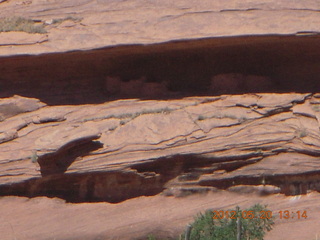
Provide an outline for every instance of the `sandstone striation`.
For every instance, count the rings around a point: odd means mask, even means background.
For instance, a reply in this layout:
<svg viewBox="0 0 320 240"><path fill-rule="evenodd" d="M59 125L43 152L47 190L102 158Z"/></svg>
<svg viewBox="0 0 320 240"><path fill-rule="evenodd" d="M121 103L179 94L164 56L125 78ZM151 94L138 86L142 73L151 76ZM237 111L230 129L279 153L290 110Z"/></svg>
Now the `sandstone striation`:
<svg viewBox="0 0 320 240"><path fill-rule="evenodd" d="M17 37L16 42L0 40L10 44L5 46L0 46L0 55L8 55L29 53L34 54L96 48L128 44L147 44L165 42L174 40L243 35L291 34L308 35L319 32L320 21L318 16L319 6L318 1L310 0L300 2L287 0L283 1L251 1L247 0L241 1L213 1L207 0L197 4L191 0L175 1L141 1L133 0L129 1L81 0L32 1L14 0L0 2L0 17L22 16L43 24L48 34L47 41L36 40L33 45L24 46L30 44L32 36L23 38ZM11 38L9 36L1 35L1 39Z"/></svg>
<svg viewBox="0 0 320 240"><path fill-rule="evenodd" d="M313 0L299 1L198 1L184 0L173 1L57 0L53 1L33 0L0 0L0 240L49 240L146 239L147 234L155 234L162 238L177 237L198 212L209 208L226 209L238 205L245 207L257 203L269 204L277 219L275 230L267 235L266 239L313 239L318 237L320 177L320 134L320 34L319 2ZM293 212L308 211L308 219L292 219L282 222L277 213L287 209ZM24 22L19 28L10 18Z"/></svg>
<svg viewBox="0 0 320 240"><path fill-rule="evenodd" d="M217 97L193 97L176 100L157 101L121 100L91 105L62 107L41 105L23 113L7 118L0 123L3 135L7 137L0 146L2 152L1 157L0 191L2 195L42 196L59 197L71 202L102 201L116 202L142 195L150 195L178 188L192 188L196 191L209 191L211 186L215 189L226 189L240 185L260 185L265 184L277 187L286 195L304 194L312 190L319 191L320 184L318 174L319 139L318 104L316 95L291 93L283 94L257 94L247 95L224 95ZM30 161L36 153L36 162ZM17 100L14 106L20 105ZM202 190L203 186L210 187Z"/></svg>

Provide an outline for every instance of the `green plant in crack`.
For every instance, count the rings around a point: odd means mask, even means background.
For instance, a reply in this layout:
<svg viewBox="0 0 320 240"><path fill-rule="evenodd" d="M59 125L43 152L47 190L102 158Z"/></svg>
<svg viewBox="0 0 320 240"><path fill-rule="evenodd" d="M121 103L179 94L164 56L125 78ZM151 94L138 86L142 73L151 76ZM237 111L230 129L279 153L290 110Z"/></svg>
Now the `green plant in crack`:
<svg viewBox="0 0 320 240"><path fill-rule="evenodd" d="M233 120L238 119L238 117L234 115L228 114L224 114L224 116L223 114L221 118L224 118L235 119Z"/></svg>
<svg viewBox="0 0 320 240"><path fill-rule="evenodd" d="M263 153L263 152L261 148L257 148L254 152L255 154L259 154L259 155Z"/></svg>
<svg viewBox="0 0 320 240"><path fill-rule="evenodd" d="M19 31L30 33L39 33L43 34L47 32L44 27L44 24L40 23L36 23L34 20L21 17L9 17L7 18L0 18L0 32L4 32Z"/></svg>
<svg viewBox="0 0 320 240"><path fill-rule="evenodd" d="M298 130L297 131L297 135L299 138L303 138L307 136L308 134L307 129L306 128L302 128Z"/></svg>
<svg viewBox="0 0 320 240"><path fill-rule="evenodd" d="M140 115L147 114L154 114L159 113L164 114L168 114L174 110L167 107L164 108L154 109L145 109L140 112Z"/></svg>
<svg viewBox="0 0 320 240"><path fill-rule="evenodd" d="M316 112L320 112L320 104L314 104L313 106L312 104L312 109Z"/></svg>
<svg viewBox="0 0 320 240"><path fill-rule="evenodd" d="M264 149L258 146L256 147L245 148L244 150L254 154L257 155L262 155L264 150Z"/></svg>
<svg viewBox="0 0 320 240"><path fill-rule="evenodd" d="M197 119L198 121L202 121L208 119L216 118L217 119L222 119L227 118L235 120L237 119L239 122L240 123L241 123L247 120L247 117L245 116L237 117L236 115L228 114L214 114L210 116L200 115L199 115Z"/></svg>
<svg viewBox="0 0 320 240"><path fill-rule="evenodd" d="M69 21L67 20L75 22L80 22L83 18L71 16L66 16L68 17L55 19L52 20L52 24L59 24L65 21Z"/></svg>
<svg viewBox="0 0 320 240"><path fill-rule="evenodd" d="M261 184L264 185L266 185L266 180L264 175L263 175L261 180Z"/></svg>
<svg viewBox="0 0 320 240"><path fill-rule="evenodd" d="M242 123L248 120L249 119L245 116L242 116L238 119L240 123Z"/></svg>
<svg viewBox="0 0 320 240"><path fill-rule="evenodd" d="M32 163L36 163L38 161L38 157L37 152L38 151L34 150L33 149L32 154L30 158Z"/></svg>
<svg viewBox="0 0 320 240"><path fill-rule="evenodd" d="M131 120L126 119L123 119L121 120L120 121L120 125L124 125Z"/></svg>
<svg viewBox="0 0 320 240"><path fill-rule="evenodd" d="M109 128L109 131L113 131L119 126L113 126Z"/></svg>
<svg viewBox="0 0 320 240"><path fill-rule="evenodd" d="M132 120L136 118L141 115L150 114L168 114L173 111L175 110L167 107L164 108L152 109L144 109L140 111L132 113L111 114L109 115L99 117L87 118L83 120L84 122L97 120L101 120L114 118L119 119L127 119ZM123 121L123 124L119 123L122 125L124 125L127 122Z"/></svg>
<svg viewBox="0 0 320 240"><path fill-rule="evenodd" d="M198 121L202 121L206 119L207 119L207 117L203 115L199 115L198 117Z"/></svg>

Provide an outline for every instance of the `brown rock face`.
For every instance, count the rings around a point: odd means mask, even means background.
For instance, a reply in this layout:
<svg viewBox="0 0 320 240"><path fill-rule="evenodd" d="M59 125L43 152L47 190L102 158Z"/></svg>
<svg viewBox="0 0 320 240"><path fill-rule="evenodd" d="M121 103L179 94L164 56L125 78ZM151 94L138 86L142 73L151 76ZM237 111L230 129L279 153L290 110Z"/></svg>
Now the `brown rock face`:
<svg viewBox="0 0 320 240"><path fill-rule="evenodd" d="M14 33L5 33L0 35L0 55L35 54L53 52L63 52L77 50L85 50L110 46L133 44L151 44L184 39L194 39L215 37L248 35L289 34L307 37L320 31L320 22L318 14L320 4L314 0L306 0L302 2L286 0L280 1L245 0L241 1L214 1L206 0L199 3L192 0L186 0L174 2L168 0L158 1L133 1L72 0L34 1L7 1L0 4L0 18L15 16L29 18L33 20L38 24L43 26L46 31L42 38L36 34ZM237 53L229 53L229 57L236 57ZM265 54L271 49L267 46ZM85 4L87 12L83 9ZM250 54L245 55L250 58Z"/></svg>
<svg viewBox="0 0 320 240"><path fill-rule="evenodd" d="M16 94L27 97L36 98L50 105L58 105L98 103L121 98L138 98L151 99L160 98L164 99L198 95L211 95L264 92L316 92L319 87L320 42L319 35L305 37L289 36L278 37L272 36L257 36L233 38L216 38L192 41L172 42L154 45L140 46L122 46L82 52L59 53L34 56L25 56L0 58L1 69L0 84L0 97L9 97ZM240 83L230 80L214 81L215 76L223 76L227 74L234 74L244 80Z"/></svg>
<svg viewBox="0 0 320 240"><path fill-rule="evenodd" d="M0 165L0 196L49 197L58 197L70 203L99 202L120 203L133 198L160 194L182 198L189 195L221 194L225 191L238 194L271 195L280 193L286 196L306 194L312 191L320 191L318 166L319 146L319 67L318 36L305 38L291 37L244 37L246 44L236 38L198 40L194 42L168 43L160 45L123 47L88 51L34 56L15 56L1 59L1 83L2 87L0 109L2 120L0 124ZM267 44L271 53L262 55ZM299 45L298 56L291 53ZM229 57L230 51L238 55ZM111 56L118 61L111 61ZM288 48L281 47L285 43ZM247 53L253 57L248 59Z"/></svg>
<svg viewBox="0 0 320 240"><path fill-rule="evenodd" d="M42 27L44 33L0 32L0 240L105 239L145 239L148 234L158 231L161 238L176 238L193 216L206 208L226 209L232 206L259 203L271 204L276 217L279 212L289 208L291 212L309 211L311 217L302 224L309 234L303 235L297 219L291 218L286 224L277 219L279 226L274 235L269 234L266 239L314 239L319 227L313 224L320 218L310 213L319 211L320 173L320 67L319 5L317 1L191 1L116 1L110 0L0 1L0 29L3 18L15 14L29 19L27 29L37 26Z"/></svg>
<svg viewBox="0 0 320 240"><path fill-rule="evenodd" d="M245 77L245 84L246 88L248 91L265 92L271 92L276 90L277 89L277 85L276 84L271 78L265 76L261 76L249 75Z"/></svg>
<svg viewBox="0 0 320 240"><path fill-rule="evenodd" d="M117 202L141 195L152 195L167 189L179 188L183 192L204 192L216 189L226 189L240 185L271 185L277 187L286 195L306 194L309 190L319 191L318 155L319 129L317 95L307 94L257 94L251 95L228 95L217 97L202 97L160 101L141 101L137 100L113 101L102 104L68 106L44 106L31 112L23 113L10 117L1 123L6 129L3 134L14 132L13 137L7 137L0 147L3 173L0 177L0 195L39 196L58 196L71 202L94 201L102 201ZM24 146L17 152L16 146ZM25 124L21 127L19 119Z"/></svg>
<svg viewBox="0 0 320 240"><path fill-rule="evenodd" d="M37 99L33 99L25 98L18 96L14 96L13 98L1 99L0 102L0 120L3 121L6 119L22 113L35 111L36 110L40 108L46 106Z"/></svg>
<svg viewBox="0 0 320 240"><path fill-rule="evenodd" d="M275 82L270 78L265 76L249 75L245 75L238 73L230 73L226 74L222 74L216 75L212 77L211 82L210 90L214 93L229 93L250 92L271 92L277 90L277 86Z"/></svg>
<svg viewBox="0 0 320 240"><path fill-rule="evenodd" d="M210 89L212 92L219 93L234 93L239 92L244 90L244 82L245 80L243 74L232 73L230 74L220 74L213 77L211 81L211 85Z"/></svg>
<svg viewBox="0 0 320 240"><path fill-rule="evenodd" d="M303 38L292 37L273 39L270 55L258 58L265 48L266 38L253 38L251 47L236 44L237 39L224 39L234 46L230 49L239 54L235 59L227 56L230 46L219 45L215 47L209 45L218 42L214 39L199 41L188 49L189 42L183 42L179 45L169 43L159 46L129 47L132 55L123 52L123 47L90 51L36 56L7 57L1 59L2 97L0 108L2 119L0 123L0 196L5 197L10 196L62 198L68 203L103 202L122 204L134 198L159 194L181 198L191 195L202 197L212 193L220 197L223 192L239 195L262 196L280 194L287 196L294 196L320 190L319 166L319 97L318 66L309 62L319 63L317 37ZM299 58L289 53L300 43L305 54ZM242 62L248 52L255 56L250 61ZM131 233L120 233L121 239L130 239ZM280 51L286 58L272 56ZM48 233L44 233L33 239L43 239ZM281 49L282 43L287 43L288 49ZM142 231L140 237L146 236L150 232ZM101 233L107 240L111 234ZM114 63L110 59L110 54L117 59ZM300 69L309 70L302 74ZM98 237L94 234L89 239Z"/></svg>

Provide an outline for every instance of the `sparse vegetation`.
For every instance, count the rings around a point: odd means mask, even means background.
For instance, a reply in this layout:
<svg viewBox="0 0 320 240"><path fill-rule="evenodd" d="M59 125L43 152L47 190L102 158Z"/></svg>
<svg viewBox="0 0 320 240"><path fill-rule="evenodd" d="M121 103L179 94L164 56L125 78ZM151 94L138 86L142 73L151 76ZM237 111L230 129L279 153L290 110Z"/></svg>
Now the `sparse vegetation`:
<svg viewBox="0 0 320 240"><path fill-rule="evenodd" d="M36 151L35 149L32 153L31 157L30 158L32 163L36 163L38 160L38 156Z"/></svg>
<svg viewBox="0 0 320 240"><path fill-rule="evenodd" d="M109 128L109 131L114 131L117 127L118 126L113 126Z"/></svg>
<svg viewBox="0 0 320 240"><path fill-rule="evenodd" d="M164 108L154 109L145 109L141 111L133 113L132 113L112 114L100 117L97 117L84 119L84 122L97 120L101 120L113 118L120 119L129 119L131 120L141 115L150 114L167 114L173 111L174 110L167 107ZM128 121L122 121L124 122L123 124L119 123L122 125L124 124Z"/></svg>
<svg viewBox="0 0 320 240"><path fill-rule="evenodd" d="M190 240L207 240L212 239L219 240L223 240L227 239L232 240L236 240L237 236L242 240L263 240L266 231L272 230L272 226L274 223L273 218L269 215L262 217L262 213L272 213L266 207L259 204L257 204L247 209L242 211L238 207L233 210L228 210L229 214L227 218L226 213L228 211L219 211L215 212L211 210L206 211L204 214L199 214L192 225ZM241 229L239 235L237 230L237 229ZM223 212L224 215L219 214Z"/></svg>
<svg viewBox="0 0 320 240"><path fill-rule="evenodd" d="M147 240L180 240L180 238L158 238L154 235L153 234L149 234L147 238Z"/></svg>
<svg viewBox="0 0 320 240"><path fill-rule="evenodd" d="M239 119L237 120L241 123L247 120L247 117L245 116L238 117L234 115L226 114L221 115L219 114L215 114L210 116L200 115L198 117L198 121L203 121L203 120L215 118L220 119L226 118L233 119Z"/></svg>
<svg viewBox="0 0 320 240"><path fill-rule="evenodd" d="M304 128L300 128L302 129L297 130L297 134L299 138L302 138L307 136L307 130Z"/></svg>
<svg viewBox="0 0 320 240"><path fill-rule="evenodd" d="M34 20L21 17L10 17L8 18L0 18L0 32L4 32L19 31L30 33L39 33L43 34L47 32L46 31L43 24L41 23L36 23Z"/></svg>
<svg viewBox="0 0 320 240"><path fill-rule="evenodd" d="M320 112L320 104L316 104L312 106L312 109L316 112Z"/></svg>
<svg viewBox="0 0 320 240"><path fill-rule="evenodd" d="M149 235L148 236L148 240L157 240L155 236L151 234Z"/></svg>
<svg viewBox="0 0 320 240"><path fill-rule="evenodd" d="M225 114L221 117L224 118L237 119L238 119L238 117L234 115L226 114Z"/></svg>
<svg viewBox="0 0 320 240"><path fill-rule="evenodd" d="M127 120L121 120L120 123L120 125L124 125L129 121Z"/></svg>
<svg viewBox="0 0 320 240"><path fill-rule="evenodd" d="M146 109L141 112L141 114L152 114L156 113L167 114L173 111L174 110L167 107L164 108L154 109L148 110Z"/></svg>
<svg viewBox="0 0 320 240"><path fill-rule="evenodd" d="M202 115L199 115L198 117L198 121L202 121L206 119L206 117Z"/></svg>
<svg viewBox="0 0 320 240"><path fill-rule="evenodd" d="M238 119L240 123L242 123L248 120L246 116L242 116Z"/></svg>
<svg viewBox="0 0 320 240"><path fill-rule="evenodd" d="M67 20L75 22L79 22L84 18L77 17L69 16L64 18L54 19L52 20L52 24L59 24L65 21L69 21Z"/></svg>
<svg viewBox="0 0 320 240"><path fill-rule="evenodd" d="M13 16L15 17L0 18L0 32L9 32L18 31L30 33L38 33L42 34L47 33L46 29L45 28L45 23L26 18ZM68 16L68 17L56 19L53 19L51 23L49 24L58 24L69 20L75 22L79 22L83 19L78 17Z"/></svg>
<svg viewBox="0 0 320 240"><path fill-rule="evenodd" d="M266 205L256 204L247 209L242 210L238 207L227 211L221 210L218 211L208 210L203 214L198 214L192 224L185 229L190 233L189 240L212 240L210 239L219 240L238 240L236 239L245 240L263 240L265 235L266 231L271 231L274 224L274 218L271 211L267 209ZM156 236L151 234L152 235L148 235L147 240L164 240L164 238L157 238ZM186 239L185 232L175 239L183 240ZM165 238L167 240L173 238Z"/></svg>
<svg viewBox="0 0 320 240"><path fill-rule="evenodd" d="M261 155L262 153L263 155L263 150L264 149L258 147L247 149L253 151L253 153Z"/></svg>

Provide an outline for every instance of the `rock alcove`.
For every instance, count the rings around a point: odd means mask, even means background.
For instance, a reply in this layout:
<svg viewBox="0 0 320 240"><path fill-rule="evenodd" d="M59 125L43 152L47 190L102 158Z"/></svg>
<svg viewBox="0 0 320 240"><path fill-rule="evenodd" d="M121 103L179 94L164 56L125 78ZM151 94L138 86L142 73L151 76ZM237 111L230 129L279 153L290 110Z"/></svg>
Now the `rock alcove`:
<svg viewBox="0 0 320 240"><path fill-rule="evenodd" d="M287 195L305 194L310 190L320 191L319 150L320 88L320 46L319 35L300 34L284 36L246 36L178 41L149 45L132 45L83 51L25 56L1 57L0 62L1 97L6 98L0 108L2 116L2 160L5 172L0 177L0 195L39 196L59 197L71 202L117 202L143 195L165 194L182 196L190 193L225 190L242 191L235 187L248 186L273 186L272 193L281 192ZM20 150L14 147L16 142L26 145ZM31 103L23 98L37 99ZM30 162L31 158L37 158L37 163ZM16 164L22 167L12 170ZM31 109L29 104L37 106ZM32 157L33 150L37 156Z"/></svg>
<svg viewBox="0 0 320 240"><path fill-rule="evenodd" d="M138 97L146 99L160 98L178 98L182 96L209 95L264 92L316 92L319 87L319 64L320 60L319 45L319 35L295 35L281 36L277 35L228 37L212 38L195 40L175 41L160 44L119 46L87 51L75 51L63 53L43 54L35 56L24 55L0 58L1 97L8 97L16 94L24 96L37 98L50 105L83 104L104 102L111 99ZM118 85L118 79L122 84L123 92L119 89L112 89L112 84ZM155 94L150 94L151 88L155 88ZM228 76L223 78L220 74Z"/></svg>

